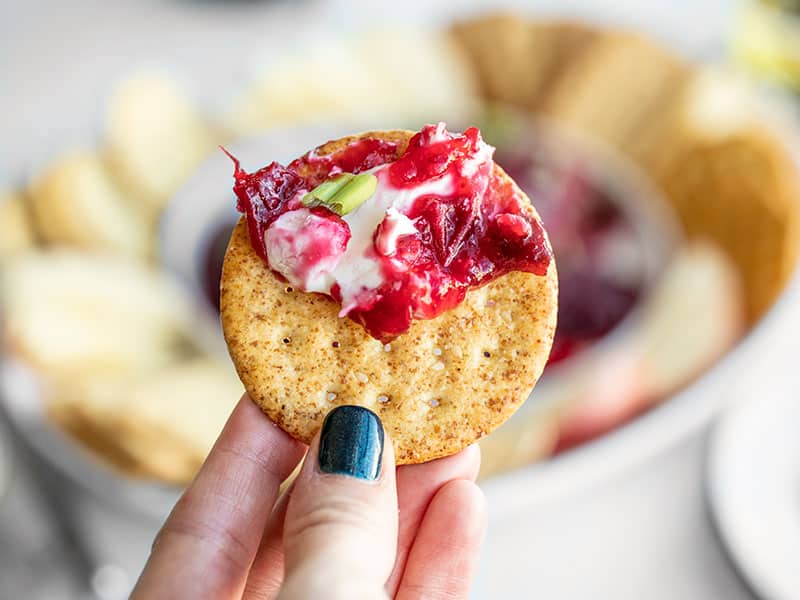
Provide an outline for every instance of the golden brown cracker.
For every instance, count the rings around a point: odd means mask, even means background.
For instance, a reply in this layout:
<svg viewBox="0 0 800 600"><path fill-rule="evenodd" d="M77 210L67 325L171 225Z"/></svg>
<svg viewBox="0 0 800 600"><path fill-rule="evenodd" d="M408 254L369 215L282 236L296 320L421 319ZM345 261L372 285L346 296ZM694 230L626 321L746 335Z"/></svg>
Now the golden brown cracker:
<svg viewBox="0 0 800 600"><path fill-rule="evenodd" d="M628 150L640 144L643 135L680 90L690 71L689 66L641 35L609 31L599 35L589 48L567 66L560 77L551 85L539 107L542 113L601 138L619 149Z"/></svg>
<svg viewBox="0 0 800 600"><path fill-rule="evenodd" d="M30 220L28 203L23 195L15 192L0 190L0 260L20 254L31 249L35 243L35 237Z"/></svg>
<svg viewBox="0 0 800 600"><path fill-rule="evenodd" d="M796 266L798 229L800 222L800 194L797 169L780 143L769 132L751 127L719 139L696 139L658 175L660 182L690 237L707 237L719 244L733 260L742 275L747 303L747 316L752 323L776 300Z"/></svg>
<svg viewBox="0 0 800 600"><path fill-rule="evenodd" d="M45 391L48 415L64 429L111 464L132 475L185 485L193 478L219 434L228 416L242 393L241 384L229 365L201 358L170 365L153 373L132 373L122 376L91 375L80 378L73 377L48 379Z"/></svg>
<svg viewBox="0 0 800 600"><path fill-rule="evenodd" d="M457 23L451 29L451 33L458 44L462 46L471 60L486 98L523 107L536 107L542 93L570 59L588 45L596 35L596 31L582 24L565 21L533 22L515 15L495 14Z"/></svg>
<svg viewBox="0 0 800 600"><path fill-rule="evenodd" d="M182 87L168 73L157 70L142 69L124 78L114 89L109 99L105 125L105 154L113 174L123 185L126 191L139 200L137 207L152 219L157 218L166 203L185 180L221 140L219 132L214 131Z"/></svg>
<svg viewBox="0 0 800 600"><path fill-rule="evenodd" d="M100 156L94 151L73 150L61 155L49 164L33 181L28 190L33 223L43 242L56 246L70 246L93 251L114 252L145 257L151 252L152 235L145 220L127 201L124 193L117 187Z"/></svg>
<svg viewBox="0 0 800 600"><path fill-rule="evenodd" d="M527 399L547 360L555 326L557 301L556 269L553 263L544 277L517 271L469 292L462 304L434 319L413 322L410 330L386 346L366 333L360 325L338 316L339 304L323 296L296 291L279 280L252 249L244 220L240 220L232 235L224 263L221 287L221 316L224 333L233 362L249 394L272 420L297 439L309 442L332 407L345 404L363 405L377 412L393 442L398 464L422 462L454 453L487 434L501 424ZM361 135L407 142L412 132L396 131ZM329 143L316 150L320 155L335 152L353 140L356 136ZM516 186L499 167L495 167L507 185Z"/></svg>

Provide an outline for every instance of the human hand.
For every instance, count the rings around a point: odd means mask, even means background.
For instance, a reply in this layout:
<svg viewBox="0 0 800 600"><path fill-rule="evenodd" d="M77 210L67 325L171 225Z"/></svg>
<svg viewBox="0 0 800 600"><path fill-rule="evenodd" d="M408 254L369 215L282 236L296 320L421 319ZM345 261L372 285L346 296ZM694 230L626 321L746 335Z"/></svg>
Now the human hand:
<svg viewBox="0 0 800 600"><path fill-rule="evenodd" d="M246 395L238 404L200 472L179 500L153 544L152 552L131 599L307 599L456 599L467 598L486 524L486 500L474 482L480 463L480 451L474 445L453 456L423 464L395 467L391 443L383 443L383 429L373 413L356 407L339 407L330 413L322 430L309 447L309 455L295 481L278 500L279 487L300 461L306 448L268 420Z"/></svg>

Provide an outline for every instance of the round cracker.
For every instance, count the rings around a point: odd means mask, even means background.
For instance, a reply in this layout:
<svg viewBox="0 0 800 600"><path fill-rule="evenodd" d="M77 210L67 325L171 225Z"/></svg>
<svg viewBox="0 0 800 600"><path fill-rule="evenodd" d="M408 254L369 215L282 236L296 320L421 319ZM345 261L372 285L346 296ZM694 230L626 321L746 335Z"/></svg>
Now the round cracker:
<svg viewBox="0 0 800 600"><path fill-rule="evenodd" d="M431 320L413 321L409 331L386 345L368 335L362 326L346 318L338 318L339 305L325 296L297 291L278 279L253 250L243 218L235 228L225 256L221 284L221 320L230 355L249 395L276 424L299 440L309 443L332 407L349 404L365 406L378 414L394 446L397 464L418 463L453 454L494 430L514 413L528 397L547 362L555 328L557 307L556 265L552 261L545 277L516 271L470 292L459 306ZM413 132L393 131L367 133L330 142L317 149L319 155L334 153L359 137L376 137L399 141L398 154L402 153ZM517 191L516 184L495 164L501 184ZM526 210L536 214L529 201Z"/></svg>

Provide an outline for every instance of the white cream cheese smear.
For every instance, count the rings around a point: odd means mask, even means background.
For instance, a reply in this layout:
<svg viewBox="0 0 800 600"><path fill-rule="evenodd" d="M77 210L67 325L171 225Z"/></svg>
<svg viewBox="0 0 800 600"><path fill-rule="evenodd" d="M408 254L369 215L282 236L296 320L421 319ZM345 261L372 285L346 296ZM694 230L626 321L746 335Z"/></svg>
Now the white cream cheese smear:
<svg viewBox="0 0 800 600"><path fill-rule="evenodd" d="M346 235L339 223L317 216L306 208L294 210L283 214L268 227L265 233L265 244L270 265L291 283L306 291L329 294L334 285L338 285L341 298L340 316L344 316L361 304L365 294L371 294L384 283L383 261L376 253L376 249L384 256L390 256L395 252L398 239L405 235L415 235L417 231L407 213L418 198L427 195L447 196L453 193L452 176L448 173L441 177L415 186L398 188L390 184L389 163L368 171L378 178L377 191L360 206L342 217L349 228L351 238L344 248L341 242ZM375 239L376 231L383 221L379 239Z"/></svg>

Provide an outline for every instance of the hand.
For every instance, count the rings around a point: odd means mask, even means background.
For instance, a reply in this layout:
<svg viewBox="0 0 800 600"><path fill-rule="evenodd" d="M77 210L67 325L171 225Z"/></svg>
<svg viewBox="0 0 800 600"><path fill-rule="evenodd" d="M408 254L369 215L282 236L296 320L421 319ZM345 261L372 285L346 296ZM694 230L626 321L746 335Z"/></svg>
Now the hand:
<svg viewBox="0 0 800 600"><path fill-rule="evenodd" d="M424 464L395 467L392 447L377 417L368 410L341 406L330 413L320 435L315 438L296 480L277 501L280 486L302 459L305 447L278 428L245 396L238 404L197 477L179 500L154 542L150 557L133 593L132 599L253 599L262 600L416 598L453 600L467 598L486 524L485 498L474 482L480 463L479 449L474 445L453 456Z"/></svg>

